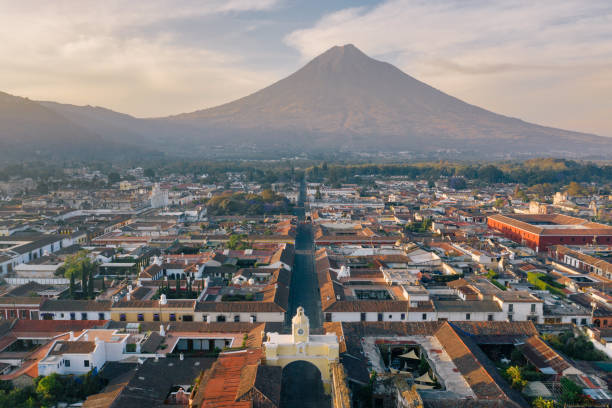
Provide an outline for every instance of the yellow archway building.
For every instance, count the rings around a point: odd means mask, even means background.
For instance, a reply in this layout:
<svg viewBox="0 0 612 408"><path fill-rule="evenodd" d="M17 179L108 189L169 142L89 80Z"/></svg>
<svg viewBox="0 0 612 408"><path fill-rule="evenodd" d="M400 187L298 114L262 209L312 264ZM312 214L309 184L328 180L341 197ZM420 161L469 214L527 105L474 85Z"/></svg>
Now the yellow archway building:
<svg viewBox="0 0 612 408"><path fill-rule="evenodd" d="M325 390L326 394L331 394L332 379L331 364L338 361L339 357L339 347L338 340L335 334L315 335L310 335L309 330L309 320L302 307L298 307L296 315L292 318L292 333L285 335L274 333L267 333L267 338L263 345L265 356L265 364L268 365L284 367L289 364L296 361L305 361L311 363L319 369Z"/></svg>

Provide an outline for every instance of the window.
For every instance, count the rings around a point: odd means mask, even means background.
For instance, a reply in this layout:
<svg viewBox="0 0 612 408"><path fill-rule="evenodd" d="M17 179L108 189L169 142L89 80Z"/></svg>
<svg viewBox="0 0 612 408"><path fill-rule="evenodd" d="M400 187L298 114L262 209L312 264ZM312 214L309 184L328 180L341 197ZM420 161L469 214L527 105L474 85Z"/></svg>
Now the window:
<svg viewBox="0 0 612 408"><path fill-rule="evenodd" d="M224 322L226 321L226 317L223 315L218 315L216 320L218 321L216 322Z"/></svg>
<svg viewBox="0 0 612 408"><path fill-rule="evenodd" d="M141 322L144 321L144 315L140 313L137 316L137 320Z"/></svg>
<svg viewBox="0 0 612 408"><path fill-rule="evenodd" d="M427 320L427 315L428 314L424 313L422 315L422 320Z"/></svg>
<svg viewBox="0 0 612 408"><path fill-rule="evenodd" d="M126 321L126 315L124 314L120 314L120 321Z"/></svg>
<svg viewBox="0 0 612 408"><path fill-rule="evenodd" d="M465 318L467 319L465 320L469 320L471 319L471 315L470 313L466 313Z"/></svg>
<svg viewBox="0 0 612 408"><path fill-rule="evenodd" d="M364 312L360 313L360 321L366 321L366 313L362 313Z"/></svg>
<svg viewBox="0 0 612 408"><path fill-rule="evenodd" d="M90 365L90 364L89 360L84 360L84 365L85 367L89 367Z"/></svg>
<svg viewBox="0 0 612 408"><path fill-rule="evenodd" d="M189 321L189 322L193 321L193 315L183 315L182 320L185 321Z"/></svg>
<svg viewBox="0 0 612 408"><path fill-rule="evenodd" d="M240 322L240 315L235 315L234 318L234 322Z"/></svg>
<svg viewBox="0 0 612 408"><path fill-rule="evenodd" d="M208 322L208 315L203 315L202 317L202 321L204 322Z"/></svg>
<svg viewBox="0 0 612 408"><path fill-rule="evenodd" d="M401 320L405 320L405 313L401 313L401 317L400 315Z"/></svg>
<svg viewBox="0 0 612 408"><path fill-rule="evenodd" d="M76 320L76 313L72 312L71 314L70 312L70 320Z"/></svg>
<svg viewBox="0 0 612 408"><path fill-rule="evenodd" d="M576 318L572 318L571 321L573 324L577 324L577 319Z"/></svg>
<svg viewBox="0 0 612 408"><path fill-rule="evenodd" d="M508 314L508 321L513 321L513 316L510 314Z"/></svg>
<svg viewBox="0 0 612 408"><path fill-rule="evenodd" d="M513 304L509 304L508 312L509 311L511 314L514 310L514 306Z"/></svg>
<svg viewBox="0 0 612 408"><path fill-rule="evenodd" d="M154 313L153 316L153 321L160 321L160 315L158 313Z"/></svg>
<svg viewBox="0 0 612 408"><path fill-rule="evenodd" d="M488 321L492 321L494 320L494 316L493 314L489 314L487 318Z"/></svg>
<svg viewBox="0 0 612 408"><path fill-rule="evenodd" d="M176 314L170 314L169 316L169 320L172 321L176 321Z"/></svg>
<svg viewBox="0 0 612 408"><path fill-rule="evenodd" d="M377 318L378 321L383 321L383 315L382 313L378 313Z"/></svg>
<svg viewBox="0 0 612 408"><path fill-rule="evenodd" d="M330 313L326 313L325 316L325 321L327 322L331 322L332 320L332 314Z"/></svg>
<svg viewBox="0 0 612 408"><path fill-rule="evenodd" d="M28 317L28 311L26 310L21 310L20 312L22 320L23 319L27 319Z"/></svg>
<svg viewBox="0 0 612 408"><path fill-rule="evenodd" d="M88 316L87 313L81 313L81 320L88 320Z"/></svg>
<svg viewBox="0 0 612 408"><path fill-rule="evenodd" d="M105 314L103 313L98 313L98 319L101 320L106 320L105 318Z"/></svg>
<svg viewBox="0 0 612 408"><path fill-rule="evenodd" d="M250 318L251 318L251 322L255 323L256 321L257 323L257 316L255 315L251 315Z"/></svg>
<svg viewBox="0 0 612 408"><path fill-rule="evenodd" d="M64 360L64 364L66 367L70 367L70 360Z"/></svg>
<svg viewBox="0 0 612 408"><path fill-rule="evenodd" d="M536 304L531 304L531 313L535 313L536 311Z"/></svg>

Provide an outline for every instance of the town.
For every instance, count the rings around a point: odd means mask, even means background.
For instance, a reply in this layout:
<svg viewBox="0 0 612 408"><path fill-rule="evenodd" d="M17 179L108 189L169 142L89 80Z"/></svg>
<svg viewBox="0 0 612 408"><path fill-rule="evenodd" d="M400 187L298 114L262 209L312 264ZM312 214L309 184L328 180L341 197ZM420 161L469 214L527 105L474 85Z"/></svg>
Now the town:
<svg viewBox="0 0 612 408"><path fill-rule="evenodd" d="M558 159L542 159L507 167L492 164L462 165L329 164L297 158L274 162L181 164L163 166L75 165L59 168L42 165L5 167L0 177L0 405L17 407L30 402L47 406L62 404L93 408L146 406L231 407L551 407L560 402L569 406L610 406L612 399L612 168Z"/></svg>

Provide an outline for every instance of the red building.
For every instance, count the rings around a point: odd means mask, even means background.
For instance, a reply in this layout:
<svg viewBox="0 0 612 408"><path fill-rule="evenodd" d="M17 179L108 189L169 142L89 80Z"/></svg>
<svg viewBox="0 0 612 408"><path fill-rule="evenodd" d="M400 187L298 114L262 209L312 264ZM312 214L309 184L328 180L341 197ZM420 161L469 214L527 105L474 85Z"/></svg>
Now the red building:
<svg viewBox="0 0 612 408"><path fill-rule="evenodd" d="M579 218L558 214L510 214L506 215L497 214L488 217L487 222L489 228L499 231L507 238L530 247L537 251L545 251L550 245L585 245L595 243L599 245L612 245L612 227Z"/></svg>
<svg viewBox="0 0 612 408"><path fill-rule="evenodd" d="M4 296L0 298L0 320L8 320L17 318L27 320L39 320L39 313L40 305L43 299L40 297L12 297Z"/></svg>

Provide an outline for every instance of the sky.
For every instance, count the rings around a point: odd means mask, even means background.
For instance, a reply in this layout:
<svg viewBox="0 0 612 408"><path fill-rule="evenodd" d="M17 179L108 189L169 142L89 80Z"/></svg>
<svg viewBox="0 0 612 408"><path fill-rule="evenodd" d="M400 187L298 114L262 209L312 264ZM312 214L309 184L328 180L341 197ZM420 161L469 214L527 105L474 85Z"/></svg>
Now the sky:
<svg viewBox="0 0 612 408"><path fill-rule="evenodd" d="M608 0L181 0L19 0L0 0L0 91L33 99L104 107L140 117L156 117L207 108L245 96L288 75L331 46L352 43L372 57L392 63L410 75L460 99L493 111L539 124L612 136L612 1Z"/></svg>

